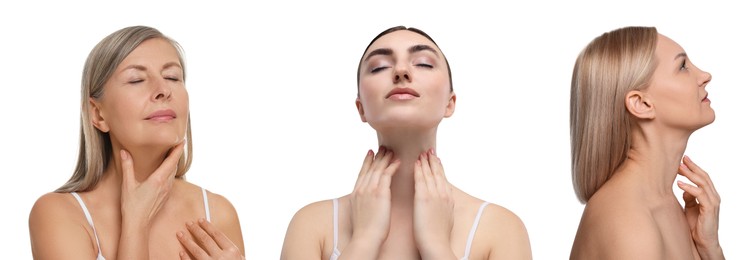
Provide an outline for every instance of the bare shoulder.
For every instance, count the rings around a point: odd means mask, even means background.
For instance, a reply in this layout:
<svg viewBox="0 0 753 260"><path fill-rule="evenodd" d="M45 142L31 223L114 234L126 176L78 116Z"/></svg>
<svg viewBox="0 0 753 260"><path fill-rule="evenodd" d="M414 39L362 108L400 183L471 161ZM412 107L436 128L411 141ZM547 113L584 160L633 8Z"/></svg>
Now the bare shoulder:
<svg viewBox="0 0 753 260"><path fill-rule="evenodd" d="M298 210L292 218L289 224L284 241L281 255L281 259L321 259L324 254L323 250L327 234L333 230L333 200L324 200L311 203Z"/></svg>
<svg viewBox="0 0 753 260"><path fill-rule="evenodd" d="M601 194L596 193L586 205L575 239L571 253L571 259L661 259L662 253L662 237L649 209L637 201L627 196L611 196L607 193Z"/></svg>
<svg viewBox="0 0 753 260"><path fill-rule="evenodd" d="M480 238L481 243L488 244L489 252L489 259L532 259L530 243L526 227L521 219L514 213L505 207L495 204L489 204L484 211L479 223L478 231L475 243Z"/></svg>
<svg viewBox="0 0 753 260"><path fill-rule="evenodd" d="M29 228L33 254L35 259L66 259L87 258L91 259L96 257L96 246L93 242L93 237L88 228L88 223L81 208L71 194L65 193L47 193L39 198L35 203L30 213L29 220Z"/></svg>

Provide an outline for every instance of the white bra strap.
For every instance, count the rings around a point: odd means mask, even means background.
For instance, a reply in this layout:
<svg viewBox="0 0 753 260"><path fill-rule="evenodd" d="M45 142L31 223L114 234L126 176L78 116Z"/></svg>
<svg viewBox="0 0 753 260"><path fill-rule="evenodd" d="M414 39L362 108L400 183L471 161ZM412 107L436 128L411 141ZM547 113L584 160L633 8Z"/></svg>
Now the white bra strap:
<svg viewBox="0 0 753 260"><path fill-rule="evenodd" d="M337 245L338 247L338 242L339 224L338 226L339 210L338 211L339 206L337 197L333 200L333 228L334 226L333 233L334 243L333 248L333 252L338 252Z"/></svg>
<svg viewBox="0 0 753 260"><path fill-rule="evenodd" d="M91 228L92 228L97 246L99 252L101 252L100 245L97 234L95 226L94 226L92 218L85 204L79 195L75 192L71 192L71 193L76 199L80 205Z"/></svg>
<svg viewBox="0 0 753 260"><path fill-rule="evenodd" d="M484 202L479 208L472 227L471 228L467 241L465 249L465 254L463 258L461 259L467 259L470 255L471 251L471 247L474 236L480 221L480 219L485 208L488 204L491 204L488 202Z"/></svg>
<svg viewBox="0 0 753 260"><path fill-rule="evenodd" d="M209 209L208 198L206 190L203 188L202 187L203 200L204 204L206 221L209 222L211 222L211 217Z"/></svg>

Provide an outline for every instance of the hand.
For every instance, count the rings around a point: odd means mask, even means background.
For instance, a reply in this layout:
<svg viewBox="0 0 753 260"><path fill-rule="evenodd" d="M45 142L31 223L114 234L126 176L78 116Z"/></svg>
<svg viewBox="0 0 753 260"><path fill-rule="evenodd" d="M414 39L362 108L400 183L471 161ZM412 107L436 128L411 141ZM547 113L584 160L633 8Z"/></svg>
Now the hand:
<svg viewBox="0 0 753 260"><path fill-rule="evenodd" d="M684 191L683 196L685 203L685 213L691 232L692 237L700 254L703 259L716 258L721 254L721 247L718 240L718 230L719 220L720 198L708 174L693 162L687 156L683 156L683 162L679 168L679 174L687 178L697 186L695 186L678 180L678 187Z"/></svg>
<svg viewBox="0 0 753 260"><path fill-rule="evenodd" d="M416 243L423 258L436 259L449 253L452 257L452 252L450 246L450 235L453 227L454 209L454 203L452 186L446 179L442 165L440 161L436 156L434 149L430 149L428 153L422 153L414 164L415 193L414 200L414 234Z"/></svg>
<svg viewBox="0 0 753 260"><path fill-rule="evenodd" d="M120 151L122 166L122 175L121 208L123 216L123 222L130 221L136 221L128 223L148 226L153 218L161 208L165 201L169 193L174 182L177 169L177 165L182 154L185 140L171 148L168 156L164 160L160 166L143 182L139 183L135 178L132 156L125 150Z"/></svg>
<svg viewBox="0 0 753 260"><path fill-rule="evenodd" d="M209 222L201 218L196 225L191 221L186 224L187 229L196 241L190 236L184 234L181 230L177 234L178 239L188 253L184 252L180 252L180 260L189 260L193 258L198 260L213 259L223 259L230 260L245 259L236 245L223 233ZM201 245L197 244L197 240Z"/></svg>
<svg viewBox="0 0 753 260"><path fill-rule="evenodd" d="M392 177L398 169L400 162L399 160L392 162L393 153L385 148L381 147L375 157L373 151L369 150L363 163L353 191L349 197L351 208L351 220L353 228L353 236L352 241L364 243L371 249L378 249L386 238L389 232L390 222L391 193L390 186Z"/></svg>

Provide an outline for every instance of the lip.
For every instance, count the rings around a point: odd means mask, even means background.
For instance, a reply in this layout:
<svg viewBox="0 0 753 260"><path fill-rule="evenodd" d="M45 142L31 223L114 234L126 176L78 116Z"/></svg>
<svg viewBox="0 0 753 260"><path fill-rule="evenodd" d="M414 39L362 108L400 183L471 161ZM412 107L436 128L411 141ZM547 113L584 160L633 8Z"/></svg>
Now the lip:
<svg viewBox="0 0 753 260"><path fill-rule="evenodd" d="M416 91L410 88L393 88L385 97L385 99L399 99L401 100L406 99L410 99L415 98L420 96Z"/></svg>
<svg viewBox="0 0 753 260"><path fill-rule="evenodd" d="M702 102L710 102L710 99L708 99L708 93L707 93L702 100Z"/></svg>
<svg viewBox="0 0 753 260"><path fill-rule="evenodd" d="M145 120L164 121L169 121L176 118L177 116L175 112L173 110L169 109L165 109L163 110L159 110L152 113L145 118Z"/></svg>

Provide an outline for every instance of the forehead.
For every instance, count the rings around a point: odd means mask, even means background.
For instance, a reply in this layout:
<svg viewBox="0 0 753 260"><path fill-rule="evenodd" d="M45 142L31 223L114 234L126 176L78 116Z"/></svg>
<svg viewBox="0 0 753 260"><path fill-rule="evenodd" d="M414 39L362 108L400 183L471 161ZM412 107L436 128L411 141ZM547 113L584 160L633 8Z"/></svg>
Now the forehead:
<svg viewBox="0 0 753 260"><path fill-rule="evenodd" d="M657 39L656 54L660 61L662 60L673 59L677 54L685 52L683 48L677 43L671 39L661 34L658 34Z"/></svg>
<svg viewBox="0 0 753 260"><path fill-rule="evenodd" d="M426 45L431 47L440 52L438 46L421 34L407 30L400 30L386 34L379 38L367 49L366 54L376 49L391 49L397 53L407 51L411 47L417 45Z"/></svg>
<svg viewBox="0 0 753 260"><path fill-rule="evenodd" d="M177 49L167 40L160 38L147 39L141 43L124 59L123 63L151 60L160 61L170 61L179 62L179 55Z"/></svg>

